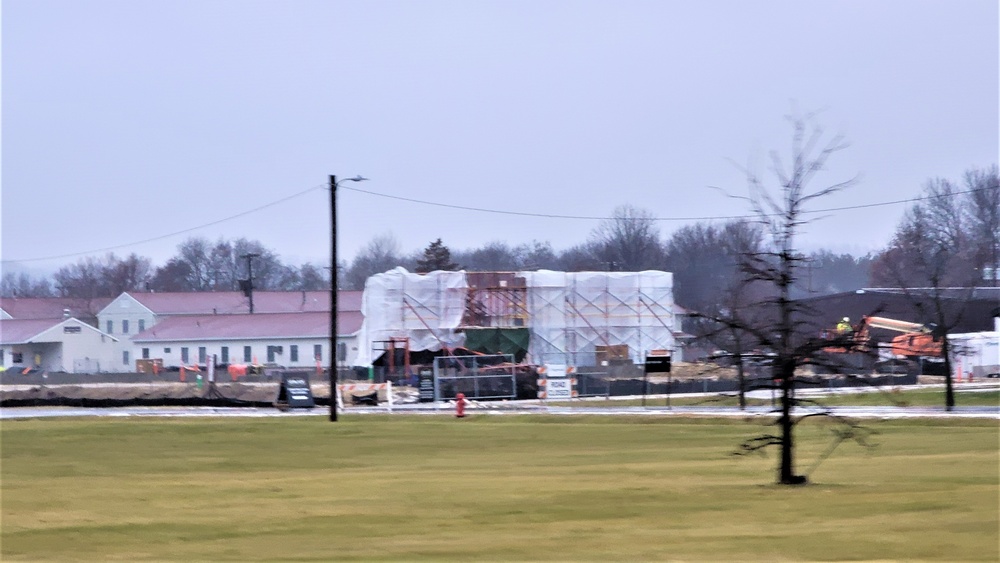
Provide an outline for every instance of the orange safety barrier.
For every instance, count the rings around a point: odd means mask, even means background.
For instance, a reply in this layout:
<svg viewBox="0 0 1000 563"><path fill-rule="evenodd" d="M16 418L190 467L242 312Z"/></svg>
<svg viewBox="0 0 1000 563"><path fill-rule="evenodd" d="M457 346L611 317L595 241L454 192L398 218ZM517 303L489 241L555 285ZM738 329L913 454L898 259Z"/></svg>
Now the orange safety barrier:
<svg viewBox="0 0 1000 563"><path fill-rule="evenodd" d="M236 381L240 377L245 377L247 373L248 366L243 364L230 364L228 368L228 373L230 374L232 381Z"/></svg>

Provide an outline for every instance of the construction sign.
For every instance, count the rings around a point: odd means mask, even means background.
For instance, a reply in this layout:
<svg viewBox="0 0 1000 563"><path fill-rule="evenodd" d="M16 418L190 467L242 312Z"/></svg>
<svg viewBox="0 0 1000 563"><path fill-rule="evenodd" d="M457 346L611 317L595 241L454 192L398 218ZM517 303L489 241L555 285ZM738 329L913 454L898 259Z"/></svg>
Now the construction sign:
<svg viewBox="0 0 1000 563"><path fill-rule="evenodd" d="M305 371L300 372L286 372L282 374L282 378L278 396L275 402L275 406L290 408L310 408L315 406L314 400L309 382L309 374Z"/></svg>
<svg viewBox="0 0 1000 563"><path fill-rule="evenodd" d="M538 372L542 377L538 381L538 398L548 400L566 400L574 398L578 396L576 388L576 379L569 376L576 370L571 366L550 364L539 367Z"/></svg>
<svg viewBox="0 0 1000 563"><path fill-rule="evenodd" d="M645 374L656 373L671 373L671 356L667 355L647 355L645 361L644 368Z"/></svg>

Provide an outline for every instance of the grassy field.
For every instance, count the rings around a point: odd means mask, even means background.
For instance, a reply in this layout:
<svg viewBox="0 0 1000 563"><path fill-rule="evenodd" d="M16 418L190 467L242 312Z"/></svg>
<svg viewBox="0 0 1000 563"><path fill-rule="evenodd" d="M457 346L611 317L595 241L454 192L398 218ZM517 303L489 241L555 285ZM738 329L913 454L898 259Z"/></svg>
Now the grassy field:
<svg viewBox="0 0 1000 563"><path fill-rule="evenodd" d="M896 406L945 407L945 392L943 388L931 388L929 389L888 389L871 392L837 394L816 398L825 405L832 406ZM670 397L670 406L738 406L737 396L728 395L694 396L682 395ZM1000 390L977 390L956 392L956 406L980 407L985 406L1000 406ZM640 406L644 404L642 399L614 399L604 400L594 399L572 401L548 402L552 406L571 407L576 406L589 407L599 407ZM662 407L667 403L663 395L653 398L647 397L644 405ZM751 406L768 406L772 404L770 399L747 398L747 404Z"/></svg>
<svg viewBox="0 0 1000 563"><path fill-rule="evenodd" d="M774 456L735 458L728 455L739 441L762 430L757 424L703 419L521 416L419 417L345 416L335 425L320 417L225 419L100 418L5 421L0 428L2 523L0 558L5 561L128 560L240 561L259 560L712 560L716 561L865 560L998 561L999 433L996 421L889 421L869 423L879 432L877 450L844 444L811 474L812 485L790 488L773 485ZM799 467L809 468L829 442L828 428L818 421L800 427Z"/></svg>

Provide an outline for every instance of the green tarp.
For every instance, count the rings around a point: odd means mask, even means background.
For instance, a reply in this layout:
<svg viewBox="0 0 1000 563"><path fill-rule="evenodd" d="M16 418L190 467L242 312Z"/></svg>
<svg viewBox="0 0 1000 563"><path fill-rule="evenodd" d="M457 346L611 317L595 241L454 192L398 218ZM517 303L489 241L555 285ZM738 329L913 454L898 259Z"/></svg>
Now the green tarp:
<svg viewBox="0 0 1000 563"><path fill-rule="evenodd" d="M529 330L525 328L493 328L471 329L465 329L466 339L465 347L474 351L490 354L512 354L516 362L521 362L527 353L530 337Z"/></svg>

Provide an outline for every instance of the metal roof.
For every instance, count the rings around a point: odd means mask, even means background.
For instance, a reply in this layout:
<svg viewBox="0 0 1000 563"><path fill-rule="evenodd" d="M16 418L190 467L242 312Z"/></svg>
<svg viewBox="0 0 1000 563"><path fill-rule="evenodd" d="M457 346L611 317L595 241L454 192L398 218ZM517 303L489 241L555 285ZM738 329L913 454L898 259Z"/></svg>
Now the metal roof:
<svg viewBox="0 0 1000 563"><path fill-rule="evenodd" d="M301 313L273 313L221 315L187 315L168 317L153 327L134 336L132 342L221 340L252 339L329 338L330 330L330 316L328 312L305 312ZM361 327L363 316L360 311L341 311L338 315L338 331L342 337L356 333Z"/></svg>
<svg viewBox="0 0 1000 563"><path fill-rule="evenodd" d="M0 344L6 345L21 344L32 342L59 342L58 337L40 341L36 340L39 335L60 325L70 324L105 335L112 340L117 341L115 337L106 334L77 318L61 319L12 319L0 320Z"/></svg>
<svg viewBox="0 0 1000 563"><path fill-rule="evenodd" d="M71 317L92 317L111 302L112 298L100 298L88 299L59 297L43 298L20 298L0 297L0 308L7 312L13 319L63 319L67 308Z"/></svg>
<svg viewBox="0 0 1000 563"><path fill-rule="evenodd" d="M25 343L44 331L48 330L61 323L63 319L16 319L0 320L0 344L18 344Z"/></svg>
<svg viewBox="0 0 1000 563"><path fill-rule="evenodd" d="M216 314L220 315L249 313L249 300L241 291L223 292L127 292L130 296L155 314L166 315ZM330 312L330 291L254 291L254 313ZM362 291L339 291L338 296L338 309L348 311L360 311Z"/></svg>

